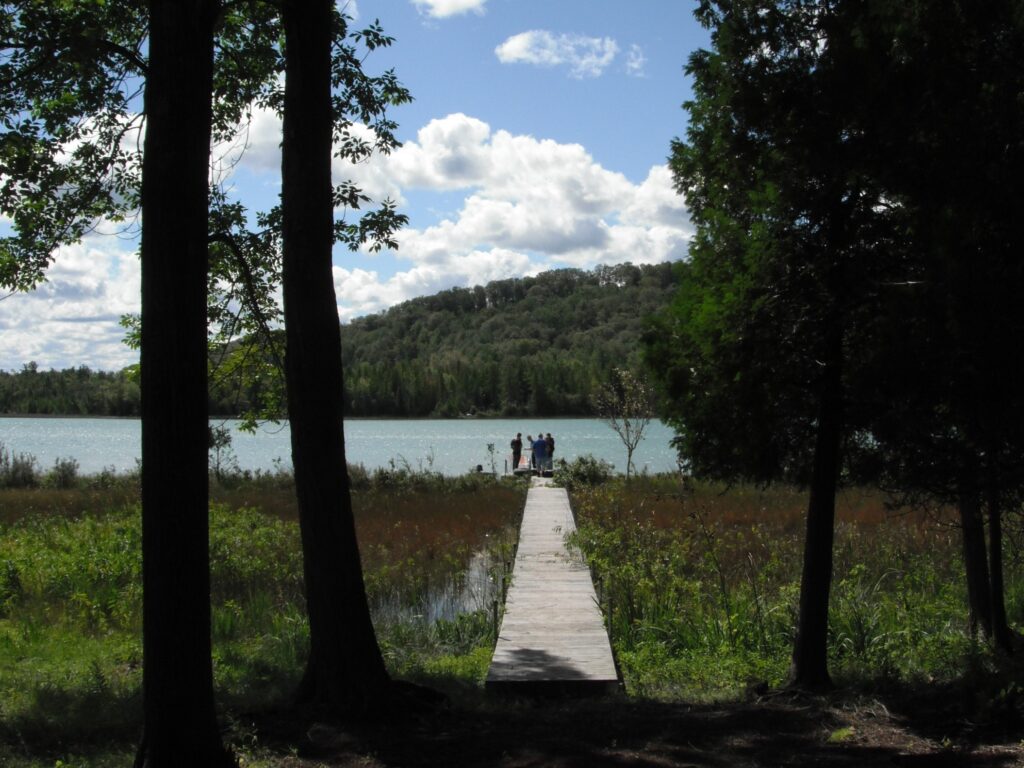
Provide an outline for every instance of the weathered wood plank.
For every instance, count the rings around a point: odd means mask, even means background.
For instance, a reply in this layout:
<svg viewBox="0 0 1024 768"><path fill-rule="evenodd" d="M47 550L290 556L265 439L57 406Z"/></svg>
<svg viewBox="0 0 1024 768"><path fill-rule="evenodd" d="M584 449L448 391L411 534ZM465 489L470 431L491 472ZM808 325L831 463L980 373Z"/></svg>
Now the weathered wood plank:
<svg viewBox="0 0 1024 768"><path fill-rule="evenodd" d="M536 485L529 490L522 523L517 554L498 639L486 683L489 690L527 693L554 690L583 693L599 693L613 691L619 686L610 645L597 602L589 571L578 553L569 552L564 543L565 536L576 529L565 489Z"/></svg>

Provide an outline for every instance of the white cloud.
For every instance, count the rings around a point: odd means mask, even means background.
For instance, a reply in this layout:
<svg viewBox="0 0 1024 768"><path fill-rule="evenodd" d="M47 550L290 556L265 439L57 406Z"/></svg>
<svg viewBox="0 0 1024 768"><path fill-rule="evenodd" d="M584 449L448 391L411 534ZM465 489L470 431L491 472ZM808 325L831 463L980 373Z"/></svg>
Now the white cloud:
<svg viewBox="0 0 1024 768"><path fill-rule="evenodd" d="M424 261L408 270L397 273L383 281L377 272L357 268L350 270L335 266L334 279L340 319L347 321L359 316L380 311L413 297L428 295L456 286L468 287L514 276L520 277L541 271L526 254L501 248L443 255L431 262Z"/></svg>
<svg viewBox="0 0 1024 768"><path fill-rule="evenodd" d="M646 73L645 69L647 60L640 45L632 44L627 55L626 65L626 73L631 76L638 77L645 77Z"/></svg>
<svg viewBox="0 0 1024 768"><path fill-rule="evenodd" d="M622 208L621 220L625 223L630 223L643 226L690 227L690 221L683 197L675 191L670 171L667 166L655 166L650 169L648 176L636 189L629 203Z"/></svg>
<svg viewBox="0 0 1024 768"><path fill-rule="evenodd" d="M684 257L692 230L683 198L675 193L669 169L655 165L639 185L601 166L580 146L492 130L486 123L462 113L431 121L391 157L375 160L379 174L401 189L435 190L447 194L465 189L462 207L433 224L405 229L398 234L399 248L394 256L408 268L384 279L371 271L335 269L340 313L346 319L382 309L407 299L457 285L483 284L490 280L522 276L561 266L592 267L599 264L654 263Z"/></svg>
<svg viewBox="0 0 1024 768"><path fill-rule="evenodd" d="M43 368L62 368L85 364L102 369L119 369L137 360L137 354L123 345L124 330L118 324L121 314L138 311L140 299L140 274L139 263L131 244L109 235L96 234L88 237L79 244L62 248L56 255L45 282L31 292L15 294L0 302L0 335L4 340L0 358L0 369L12 370L34 359Z"/></svg>
<svg viewBox="0 0 1024 768"><path fill-rule="evenodd" d="M675 192L668 167L655 165L639 183L598 163L582 146L497 130L480 120L458 112L430 122L393 154L353 166L335 160L334 179L352 178L376 199L415 197L414 225L398 233L399 251L379 257L339 252L334 272L339 315L343 320L378 311L405 300L455 286L468 286L568 266L588 269L600 264L652 263L684 257L692 229L684 199ZM81 244L60 250L44 284L33 292L0 301L0 369L18 368L29 360L57 368L82 364L113 370L135 361L136 355L121 344L123 332L116 322L122 313L139 310L139 266L132 241L101 233L114 228L102 225ZM279 176L280 125L272 114L255 114L248 149L239 166L249 174L246 183L276 183ZM446 213L429 218L430 193L436 193Z"/></svg>
<svg viewBox="0 0 1024 768"><path fill-rule="evenodd" d="M564 65L569 67L570 75L575 78L596 77L601 75L606 67L613 61L618 51L618 45L611 37L597 38L574 34L554 34L545 30L530 30L510 37L494 49L501 63L526 63L544 67L550 67Z"/></svg>
<svg viewBox="0 0 1024 768"><path fill-rule="evenodd" d="M482 15L487 0L413 0L414 5L423 13L434 18L445 18L470 12Z"/></svg>

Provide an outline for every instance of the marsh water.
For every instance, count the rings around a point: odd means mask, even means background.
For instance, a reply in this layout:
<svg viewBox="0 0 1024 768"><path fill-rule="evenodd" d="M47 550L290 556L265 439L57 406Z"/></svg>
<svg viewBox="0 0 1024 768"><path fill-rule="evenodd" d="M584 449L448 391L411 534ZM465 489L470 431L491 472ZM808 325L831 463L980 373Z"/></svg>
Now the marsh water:
<svg viewBox="0 0 1024 768"><path fill-rule="evenodd" d="M518 431L527 436L551 432L556 441L555 457L567 459L589 454L611 463L618 472L625 471L626 451L619 437L607 424L596 419L525 418L521 419L468 419L440 420L350 419L345 422L347 461L372 469L393 465L457 476L481 466L486 471L505 472L510 457L509 442ZM0 441L8 451L34 455L41 470L49 469L58 458L75 458L82 473L96 473L108 467L120 472L133 469L140 455L141 431L138 419L1 417L0 422ZM241 470L272 471L278 467L290 469L290 433L286 422L265 425L252 434L241 432L237 421L211 421L232 429L231 451ZM633 457L637 471L664 472L676 470L676 454L671 447L672 429L658 421L652 421Z"/></svg>

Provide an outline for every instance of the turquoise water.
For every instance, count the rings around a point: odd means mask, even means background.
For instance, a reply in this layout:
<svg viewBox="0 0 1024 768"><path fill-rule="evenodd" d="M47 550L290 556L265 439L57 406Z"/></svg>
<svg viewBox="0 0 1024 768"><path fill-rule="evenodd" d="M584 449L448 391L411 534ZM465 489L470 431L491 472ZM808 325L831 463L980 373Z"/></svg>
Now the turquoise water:
<svg viewBox="0 0 1024 768"><path fill-rule="evenodd" d="M551 432L556 441L555 458L569 459L588 453L612 463L617 471L624 472L627 452L613 429L597 419L529 419L405 420L352 419L345 422L347 460L372 468L406 464L414 469L429 469L450 475L462 474L480 465L490 472L492 457L496 471L503 473L510 458L509 443L517 431L525 436ZM83 473L95 473L108 466L120 471L133 469L140 454L140 421L133 419L49 418L0 417L0 441L8 451L35 455L42 470L51 467L57 458L76 458ZM237 432L237 421L220 422L234 429L232 449L242 470L272 470L278 465L290 469L290 434L286 423L265 426L253 435ZM633 457L637 471L659 472L676 470L675 454L669 444L673 430L657 421L652 421ZM488 444L494 444L493 458L488 449Z"/></svg>

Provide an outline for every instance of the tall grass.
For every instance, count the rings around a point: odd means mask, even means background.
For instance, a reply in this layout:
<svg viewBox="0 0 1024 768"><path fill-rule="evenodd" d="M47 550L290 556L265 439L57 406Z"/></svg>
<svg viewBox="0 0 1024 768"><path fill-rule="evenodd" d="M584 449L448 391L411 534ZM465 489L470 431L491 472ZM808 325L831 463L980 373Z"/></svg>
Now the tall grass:
<svg viewBox="0 0 1024 768"><path fill-rule="evenodd" d="M785 680L791 654L799 592L805 495L793 489L698 485L683 495L666 478L576 488L572 497L579 524L573 542L582 549L595 573L616 651L629 691L648 695L708 699L735 695L751 684L779 684ZM966 659L977 650L967 631L964 578L959 552L958 530L941 516L888 510L880 493L852 488L838 500L833 584L829 630L830 666L839 679L950 679L963 671ZM1010 558L1007 573L1011 620L1019 623L1024 616L1018 596L1024 585L1019 559Z"/></svg>
<svg viewBox="0 0 1024 768"><path fill-rule="evenodd" d="M135 739L139 722L141 674L141 518L133 481L97 486L84 479L76 489L30 488L0 490L0 765L14 760L20 743L31 752L46 743L63 755L60 744ZM521 484L478 479L407 478L402 482L364 483L354 495L356 522L369 598L382 648L393 674L426 679L477 681L485 673L493 638L490 607L456 599L468 594L471 577L498 584L526 491ZM293 491L285 474L214 486L210 511L211 597L214 674L219 703L230 713L286 703L301 674L309 638L304 609L301 552Z"/></svg>

